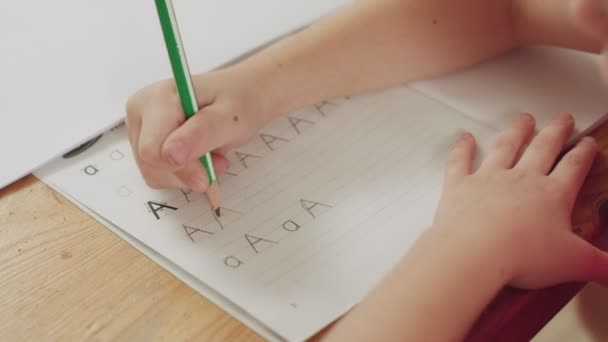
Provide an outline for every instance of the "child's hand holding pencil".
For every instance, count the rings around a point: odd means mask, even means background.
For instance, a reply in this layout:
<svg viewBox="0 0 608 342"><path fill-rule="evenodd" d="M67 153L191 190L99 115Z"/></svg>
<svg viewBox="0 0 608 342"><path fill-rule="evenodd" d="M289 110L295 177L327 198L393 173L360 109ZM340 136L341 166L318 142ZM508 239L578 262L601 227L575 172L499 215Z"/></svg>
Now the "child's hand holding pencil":
<svg viewBox="0 0 608 342"><path fill-rule="evenodd" d="M210 203L217 216L221 215L219 194L216 180L218 174L228 170L228 161L224 156L229 148L246 141L264 121L261 110L248 89L254 89L249 78L230 76L228 71L212 73L197 78L196 82L191 76L171 0L155 0L158 15L174 79L159 82L141 90L128 100L126 124L128 128L130 142L139 168L148 185L154 188L188 188L197 192L206 193Z"/></svg>
<svg viewBox="0 0 608 342"><path fill-rule="evenodd" d="M187 187L198 192L208 192L217 174L227 171L228 161L224 156L229 149L245 142L270 119L299 108L333 98L367 92L444 74L478 63L524 45L548 45L602 53L603 76L608 80L608 0L564 0L549 2L542 0L510 1L474 1L463 6L448 2L386 1L356 2L306 29L280 41L234 66L193 77L191 86L187 85L191 80L179 38L175 17L171 15L171 0L155 0L175 78L145 87L130 99L127 108L127 123L131 142L143 177L153 188L170 188ZM477 21L481 14L488 20ZM429 13L437 13L432 17L427 18Z"/></svg>
<svg viewBox="0 0 608 342"><path fill-rule="evenodd" d="M247 79L233 77L229 71L219 71L192 78L200 109L198 113L187 121L173 80L166 80L148 86L142 89L129 99L127 106L127 117L126 121L131 145L140 170L148 185L157 189L180 188L188 188L201 193L207 191L209 180L207 173L199 158L210 151L216 174L222 174L229 168L229 162L224 156L229 150L247 141L268 120L264 116L261 106L251 92L254 87Z"/></svg>

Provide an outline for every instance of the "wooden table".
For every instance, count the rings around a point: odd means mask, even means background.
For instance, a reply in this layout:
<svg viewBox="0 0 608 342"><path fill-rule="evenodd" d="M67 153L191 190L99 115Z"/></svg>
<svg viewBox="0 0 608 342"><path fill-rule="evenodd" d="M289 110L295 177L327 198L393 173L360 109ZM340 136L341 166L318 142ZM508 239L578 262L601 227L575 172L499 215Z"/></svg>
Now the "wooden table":
<svg viewBox="0 0 608 342"><path fill-rule="evenodd" d="M0 193L0 341L126 340L132 341L169 340L175 341L192 340L224 340L261 341L261 338L160 267L35 178L30 175Z"/></svg>
<svg viewBox="0 0 608 342"><path fill-rule="evenodd" d="M247 328L133 248L31 175L0 191L0 339L8 341L71 340L224 340L257 341L262 339ZM499 334L504 340L515 341L517 337L526 341L575 296L584 285L571 284L532 293L507 290L501 295L479 322L472 335L484 339ZM608 195L608 123L593 132L602 147L602 156L598 159L579 199L574 217L579 233L589 238L601 224L598 212ZM556 342L554 331L559 331L565 324L569 331L587 331L591 325L585 323L594 319L603 322L601 316L581 321L570 320L544 334ZM608 291L603 292L595 287L588 291L599 292L604 302L608 302ZM608 317L605 310L600 315Z"/></svg>

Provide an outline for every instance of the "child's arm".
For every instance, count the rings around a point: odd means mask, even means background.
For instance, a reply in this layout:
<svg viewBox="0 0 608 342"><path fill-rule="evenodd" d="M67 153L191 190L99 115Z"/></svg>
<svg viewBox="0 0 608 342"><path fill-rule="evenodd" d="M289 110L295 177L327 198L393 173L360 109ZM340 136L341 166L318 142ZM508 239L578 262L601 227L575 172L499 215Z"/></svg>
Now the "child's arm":
<svg viewBox="0 0 608 342"><path fill-rule="evenodd" d="M601 48L601 38L575 28L566 10L570 0L543 1L539 0L468 0L464 1L442 0L360 0L313 26L280 42L236 65L222 70L196 76L194 82L201 109L200 113L184 123L184 117L172 81L163 81L143 89L130 99L127 108L127 123L131 144L141 172L148 184L156 188L188 187L198 192L206 191L207 175L197 158L210 151L216 151L215 158L219 174L229 166L223 155L227 150L244 142L270 119L300 107L326 99L377 89L445 73L479 62L525 43L540 44L546 42L563 45L570 45L596 51ZM603 0L580 0L590 2Z"/></svg>
<svg viewBox="0 0 608 342"><path fill-rule="evenodd" d="M261 52L241 65L260 81L258 92L269 97L265 99L267 111L278 115L321 100L383 88L447 73L472 65L523 45L551 45L597 52L608 42L608 20L599 6L602 2L608 7L607 0L496 0L492 1L476 0L457 1L441 0L364 0L355 2L333 16ZM598 16L592 33L588 33L581 24L588 26Z"/></svg>
<svg viewBox="0 0 608 342"><path fill-rule="evenodd" d="M505 285L527 288L537 288L570 281L599 281L608 285L608 255L589 244L572 232L571 215L576 196L595 157L597 148L592 139L584 139L551 170L552 165L573 129L573 120L568 114L558 117L534 139L528 148L524 147L534 131L534 120L526 114L500 134L478 171L470 171L475 149L474 139L466 134L457 144L448 162L443 193L432 227L424 233L409 252L363 302L332 328L325 338L338 341L462 341L483 309ZM521 150L525 154L518 159Z"/></svg>
<svg viewBox="0 0 608 342"><path fill-rule="evenodd" d="M552 1L534 0L519 0L515 2L515 10L514 14L516 31L522 42L527 45L549 45L594 52L599 52L608 46L608 0L556 0Z"/></svg>
<svg viewBox="0 0 608 342"><path fill-rule="evenodd" d="M261 84L260 93L268 96L268 111L279 114L322 100L402 84L413 80L427 78L473 64L504 52L519 44L511 23L512 0L486 1L482 0L450 1L446 0L365 0L356 1L336 14L291 37L286 39L254 56L242 64L243 68L258 76Z"/></svg>

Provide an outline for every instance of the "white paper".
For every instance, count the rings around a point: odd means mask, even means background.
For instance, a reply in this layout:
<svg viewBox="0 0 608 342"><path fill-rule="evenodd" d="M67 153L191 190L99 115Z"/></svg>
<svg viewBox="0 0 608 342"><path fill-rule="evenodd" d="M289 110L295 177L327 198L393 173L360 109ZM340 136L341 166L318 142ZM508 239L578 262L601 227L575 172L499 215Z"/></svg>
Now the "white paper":
<svg viewBox="0 0 608 342"><path fill-rule="evenodd" d="M549 120L559 114L569 112L576 118L577 131L573 138L586 133L602 122L608 113L608 83L602 80L600 75L598 55L558 48L535 47L516 51L484 63L435 79L414 83L413 87L433 98L437 99L451 106L483 124L496 128L502 128L522 113L531 113L537 120L537 126L543 128Z"/></svg>
<svg viewBox="0 0 608 342"><path fill-rule="evenodd" d="M258 321L281 339L302 340L314 334L346 311L361 298L398 259L429 224L440 190L444 162L453 142L463 130L472 131L483 145L495 132L406 86L374 94L324 103L280 118L262 130L265 140L260 136L231 156L233 166L230 171L234 176L226 175L220 179L223 206L221 218L216 219L203 196L175 191L154 191L146 187L133 162L123 128L117 128L81 156L51 165L39 174L44 180L127 233L150 250L175 264L171 269L178 274L180 269L215 291L249 315L243 322L260 331L250 320ZM147 201L157 201L154 205L146 207ZM161 204L167 207L155 213ZM269 144L269 134L276 138Z"/></svg>
<svg viewBox="0 0 608 342"><path fill-rule="evenodd" d="M146 187L133 162L123 128L119 127L106 135L86 152L72 159L58 161L40 170L37 175L182 280L268 339L302 340L314 334L356 304L406 250L430 221L439 196L444 162L454 140L462 130L473 132L483 149L506 122L525 110L535 115L541 126L560 111L571 110L576 117L578 131L586 131L604 119L607 108L592 56L564 51L531 49L513 54L444 78L348 99L337 99L292 113L271 123L249 144L230 154L232 168L220 180L224 208L222 217L216 220L203 197L182 191L153 191ZM591 84L590 89L581 92L582 84ZM552 72L560 68L562 80Z"/></svg>
<svg viewBox="0 0 608 342"><path fill-rule="evenodd" d="M23 0L3 4L0 13L0 40L4 46L0 58L0 134L0 155L4 161L0 173L0 188L118 123L125 115L124 108L127 98L144 85L172 76L154 2L141 0L129 1L78 1L74 0L36 1ZM300 28L346 4L348 0L265 0L261 1L191 0L175 0L174 4L192 74L202 72L221 66L274 39Z"/></svg>

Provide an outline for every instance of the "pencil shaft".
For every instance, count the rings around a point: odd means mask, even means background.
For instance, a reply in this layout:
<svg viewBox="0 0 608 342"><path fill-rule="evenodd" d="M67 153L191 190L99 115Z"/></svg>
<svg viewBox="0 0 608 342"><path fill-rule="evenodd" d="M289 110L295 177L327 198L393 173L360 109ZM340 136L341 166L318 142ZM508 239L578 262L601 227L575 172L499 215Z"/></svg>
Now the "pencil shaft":
<svg viewBox="0 0 608 342"><path fill-rule="evenodd" d="M185 52L171 0L155 0L159 18L175 81L180 101L186 117L189 118L198 112L198 103L189 70ZM200 159L207 172L209 180L209 185L215 182L217 178L210 153L206 153Z"/></svg>

